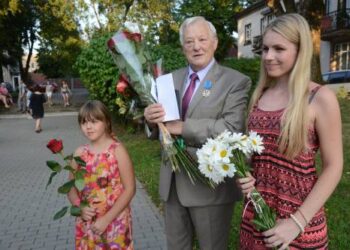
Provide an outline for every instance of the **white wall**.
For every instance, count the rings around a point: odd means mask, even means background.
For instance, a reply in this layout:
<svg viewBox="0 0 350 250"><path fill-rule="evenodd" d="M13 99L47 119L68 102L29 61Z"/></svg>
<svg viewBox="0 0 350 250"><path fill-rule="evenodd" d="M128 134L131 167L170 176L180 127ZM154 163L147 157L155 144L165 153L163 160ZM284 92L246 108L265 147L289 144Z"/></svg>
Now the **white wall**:
<svg viewBox="0 0 350 250"><path fill-rule="evenodd" d="M252 47L253 39L256 36L261 35L260 25L261 21L261 18L264 16L260 13L264 10L269 8L265 7L264 7L263 8L248 15L238 20L238 33L239 37L238 44L238 58L247 57L245 58L250 58L256 56L252 51ZM250 22L251 24L251 33L252 43L247 45L244 45L245 39L245 25L249 24Z"/></svg>
<svg viewBox="0 0 350 250"><path fill-rule="evenodd" d="M321 41L320 48L320 57L321 73L325 73L329 71L330 71L330 56L331 46L330 42L326 41Z"/></svg>

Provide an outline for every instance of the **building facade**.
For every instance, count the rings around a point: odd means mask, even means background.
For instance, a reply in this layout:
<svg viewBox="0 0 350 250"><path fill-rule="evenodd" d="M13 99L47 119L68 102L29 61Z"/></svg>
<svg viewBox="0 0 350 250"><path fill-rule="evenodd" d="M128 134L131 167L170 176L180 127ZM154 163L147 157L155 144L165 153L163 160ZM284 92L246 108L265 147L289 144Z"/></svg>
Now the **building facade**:
<svg viewBox="0 0 350 250"><path fill-rule="evenodd" d="M321 36L320 53L321 71L322 73L339 70L350 70L350 0L325 0L326 11L321 23ZM270 8L266 6L266 1L259 1L237 15L238 27L238 57L253 57L261 54L261 45L262 41L261 36L267 24L269 24L275 17ZM296 0L296 4L300 1Z"/></svg>

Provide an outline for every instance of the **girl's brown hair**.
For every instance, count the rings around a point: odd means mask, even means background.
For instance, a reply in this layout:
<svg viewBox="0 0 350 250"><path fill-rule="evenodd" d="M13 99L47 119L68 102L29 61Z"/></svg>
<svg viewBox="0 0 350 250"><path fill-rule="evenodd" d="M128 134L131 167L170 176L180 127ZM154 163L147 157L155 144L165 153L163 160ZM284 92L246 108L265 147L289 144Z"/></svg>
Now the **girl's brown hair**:
<svg viewBox="0 0 350 250"><path fill-rule="evenodd" d="M81 125L86 122L88 121L97 120L104 122L106 125L106 132L113 137L114 137L114 135L112 129L112 121L111 116L107 108L101 101L95 100L90 100L86 102L85 102L81 108L80 108L78 116L78 121L79 125Z"/></svg>

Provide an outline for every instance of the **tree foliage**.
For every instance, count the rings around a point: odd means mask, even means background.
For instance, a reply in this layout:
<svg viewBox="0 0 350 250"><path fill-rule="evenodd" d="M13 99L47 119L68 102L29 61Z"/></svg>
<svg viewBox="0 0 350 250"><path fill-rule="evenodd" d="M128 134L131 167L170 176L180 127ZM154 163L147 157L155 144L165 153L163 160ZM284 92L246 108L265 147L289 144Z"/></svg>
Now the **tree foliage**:
<svg viewBox="0 0 350 250"><path fill-rule="evenodd" d="M1 56L0 60L1 65L5 66L9 65L14 67L18 65L21 72L22 78L26 79L28 71L29 64L22 65L22 61L23 49L27 49L31 55L36 37L37 26L36 21L37 12L34 3L28 0L26 1L7 1L8 5L6 9L1 4L1 13L7 12L4 14L0 14L0 48ZM2 79L2 72L0 76Z"/></svg>
<svg viewBox="0 0 350 250"><path fill-rule="evenodd" d="M64 0L37 0L41 14L39 19L40 23L40 33L39 31L40 39L40 47L38 50L38 62L40 67L40 71L44 73L47 76L51 78L66 76L76 76L77 72L74 71L73 66L77 58L80 53L80 49L84 42L81 40L78 28L79 28L77 20L74 18L75 14L75 7L73 2L68 2Z"/></svg>
<svg viewBox="0 0 350 250"><path fill-rule="evenodd" d="M208 20L213 23L217 31L219 42L218 48L216 52L216 58L220 60L224 59L228 51L232 46L234 42L233 32L237 30L237 24L235 14L242 9L241 1L224 0L218 1L186 0L182 0L174 11L175 19L177 23L181 23L185 18L195 16L203 16Z"/></svg>

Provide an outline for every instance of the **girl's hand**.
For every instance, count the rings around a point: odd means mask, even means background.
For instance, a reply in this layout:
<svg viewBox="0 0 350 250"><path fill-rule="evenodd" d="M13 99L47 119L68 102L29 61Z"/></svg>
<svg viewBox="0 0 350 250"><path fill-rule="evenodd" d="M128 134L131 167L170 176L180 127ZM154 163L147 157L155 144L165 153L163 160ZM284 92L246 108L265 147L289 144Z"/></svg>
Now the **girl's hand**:
<svg viewBox="0 0 350 250"><path fill-rule="evenodd" d="M105 216L103 216L99 218L91 225L91 229L95 234L100 235L105 231L108 226L110 222L107 220Z"/></svg>
<svg viewBox="0 0 350 250"><path fill-rule="evenodd" d="M300 231L300 230L294 221L290 218L286 219L278 220L276 226L269 230L262 233L266 238L264 239L265 243L265 246L269 248L278 247L279 250L286 249L287 249L289 244L299 235Z"/></svg>
<svg viewBox="0 0 350 250"><path fill-rule="evenodd" d="M240 178L236 179L236 183L240 189L241 189L243 194L246 195L252 191L254 189L256 180L255 179L249 172L245 178Z"/></svg>
<svg viewBox="0 0 350 250"><path fill-rule="evenodd" d="M95 209L87 206L82 208L82 212L81 216L84 221L91 221L92 219L96 214Z"/></svg>

